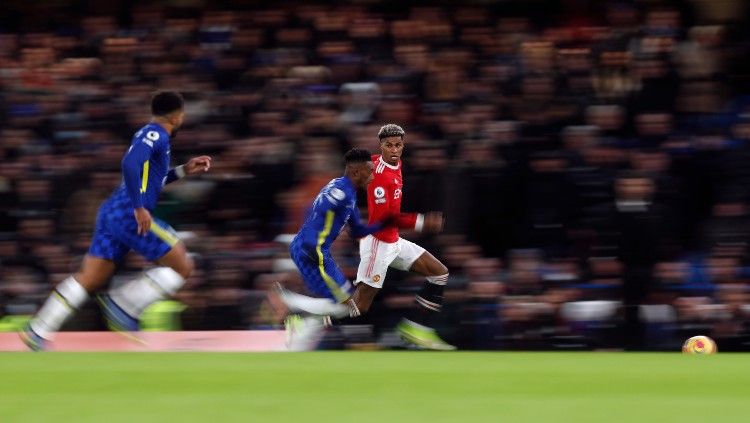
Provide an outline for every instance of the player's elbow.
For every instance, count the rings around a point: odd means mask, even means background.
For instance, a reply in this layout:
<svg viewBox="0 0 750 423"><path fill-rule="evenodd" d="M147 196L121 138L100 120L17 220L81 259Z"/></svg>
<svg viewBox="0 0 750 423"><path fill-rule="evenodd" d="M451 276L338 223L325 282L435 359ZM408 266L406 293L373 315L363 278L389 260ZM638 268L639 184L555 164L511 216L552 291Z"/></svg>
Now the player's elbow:
<svg viewBox="0 0 750 423"><path fill-rule="evenodd" d="M355 239L358 239L366 236L373 232L373 231L369 230L365 227L353 227L349 232L351 237Z"/></svg>

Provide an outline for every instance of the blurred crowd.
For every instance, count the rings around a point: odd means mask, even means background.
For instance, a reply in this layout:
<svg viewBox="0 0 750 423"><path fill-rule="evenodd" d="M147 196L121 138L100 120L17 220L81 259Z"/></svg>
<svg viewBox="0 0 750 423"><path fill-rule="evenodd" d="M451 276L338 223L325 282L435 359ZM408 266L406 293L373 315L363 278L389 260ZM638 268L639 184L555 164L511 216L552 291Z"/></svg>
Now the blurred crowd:
<svg viewBox="0 0 750 423"><path fill-rule="evenodd" d="M383 123L395 122L406 129L404 211L444 211L447 224L443 235L402 234L438 256L451 270L439 330L463 348L546 349L630 348L675 349L685 337L699 333L716 337L721 350L750 348L750 214L750 79L747 7L744 1L538 1L438 6L364 2L334 3L291 2L259 8L194 1L139 7L137 2L114 1L113 13L92 15L54 3L52 24L15 28L6 18L0 31L0 315L32 314L54 285L75 270L87 247L98 206L120 182L120 161L135 130L149 120L148 98L155 89L179 89L186 97L187 123L171 143L174 165L200 153L214 156L211 175L169 185L155 214L174 225L196 257L198 268L176 299L188 306L180 316L184 330L278 327L280 317L265 293L277 279L296 290L305 290L287 254L285 243L296 230L310 201L327 181L342 174L342 153L353 146L378 151L377 130ZM420 279L392 269L376 304L360 326L339 328L338 342L396 345L391 328L412 304ZM355 241L343 234L334 246L339 264L352 279L359 261ZM102 328L92 304L67 326L76 329ZM133 254L120 267L117 280L148 264ZM39 6L14 4L22 12Z"/></svg>

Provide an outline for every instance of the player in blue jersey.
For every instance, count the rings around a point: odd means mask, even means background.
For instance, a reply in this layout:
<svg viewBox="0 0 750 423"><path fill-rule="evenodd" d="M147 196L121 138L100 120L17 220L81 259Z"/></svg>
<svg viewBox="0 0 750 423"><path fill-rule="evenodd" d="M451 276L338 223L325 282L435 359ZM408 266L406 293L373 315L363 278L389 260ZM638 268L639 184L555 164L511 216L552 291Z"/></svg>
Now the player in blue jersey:
<svg viewBox="0 0 750 423"><path fill-rule="evenodd" d="M84 258L79 271L64 280L57 286L41 308L20 335L26 345L35 350L44 349L46 343L70 316L88 300L90 294L100 289L112 277L116 265L130 250L134 250L158 266L104 294L99 295L99 301L110 329L122 331L137 331L139 318L145 308L156 301L174 294L192 272L194 265L183 244L169 225L151 215L163 186L188 175L208 172L212 159L207 156L194 157L185 164L170 169L170 139L174 137L184 118L183 97L177 92L163 91L155 94L151 102L152 121L134 134L130 147L122 160L123 182L99 208L89 252Z"/></svg>
<svg viewBox="0 0 750 423"><path fill-rule="evenodd" d="M294 293L276 285L277 292L292 313L303 312L311 314L304 318L294 315L287 319L288 341L290 349L303 350L312 348L321 334L329 315L339 318L359 316L362 305L371 303L360 298L357 291L352 295L352 285L345 277L332 258L329 247L348 223L353 238L360 238L378 231L392 224L392 219L388 218L369 226L362 223L356 201L358 189L365 189L372 180L374 167L369 150L353 149L346 153L345 158L346 168L343 176L332 180L322 189L315 199L305 221L290 245L290 255L300 272L306 285L311 292L321 298L313 298Z"/></svg>

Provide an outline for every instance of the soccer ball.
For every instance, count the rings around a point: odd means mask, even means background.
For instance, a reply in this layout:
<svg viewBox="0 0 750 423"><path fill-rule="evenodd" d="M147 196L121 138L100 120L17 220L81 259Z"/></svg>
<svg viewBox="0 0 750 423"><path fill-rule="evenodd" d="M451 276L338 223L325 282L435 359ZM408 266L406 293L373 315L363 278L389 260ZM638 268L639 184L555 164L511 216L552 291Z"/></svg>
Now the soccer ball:
<svg viewBox="0 0 750 423"><path fill-rule="evenodd" d="M718 351L716 343L709 336L697 335L699 336L694 336L686 340L682 348L682 352L686 354L713 354Z"/></svg>

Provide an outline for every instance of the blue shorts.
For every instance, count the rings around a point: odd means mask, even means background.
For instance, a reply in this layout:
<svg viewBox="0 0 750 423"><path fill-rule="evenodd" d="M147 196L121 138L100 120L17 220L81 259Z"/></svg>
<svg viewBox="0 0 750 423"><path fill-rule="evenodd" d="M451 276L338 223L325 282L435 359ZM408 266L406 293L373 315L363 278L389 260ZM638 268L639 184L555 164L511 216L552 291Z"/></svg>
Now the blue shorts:
<svg viewBox="0 0 750 423"><path fill-rule="evenodd" d="M316 295L329 298L338 302L342 302L351 296L352 285L345 277L336 264L328 251L322 251L318 253L315 247L299 246L294 240L290 245L290 254L293 261L299 270L306 285L310 291Z"/></svg>
<svg viewBox="0 0 750 423"><path fill-rule="evenodd" d="M132 249L150 261L156 261L168 253L179 240L174 230L167 224L158 218L152 217L152 224L149 232L142 236L137 234L137 224L131 207L115 207L105 202L99 210L89 252L93 256L113 261L118 262Z"/></svg>

